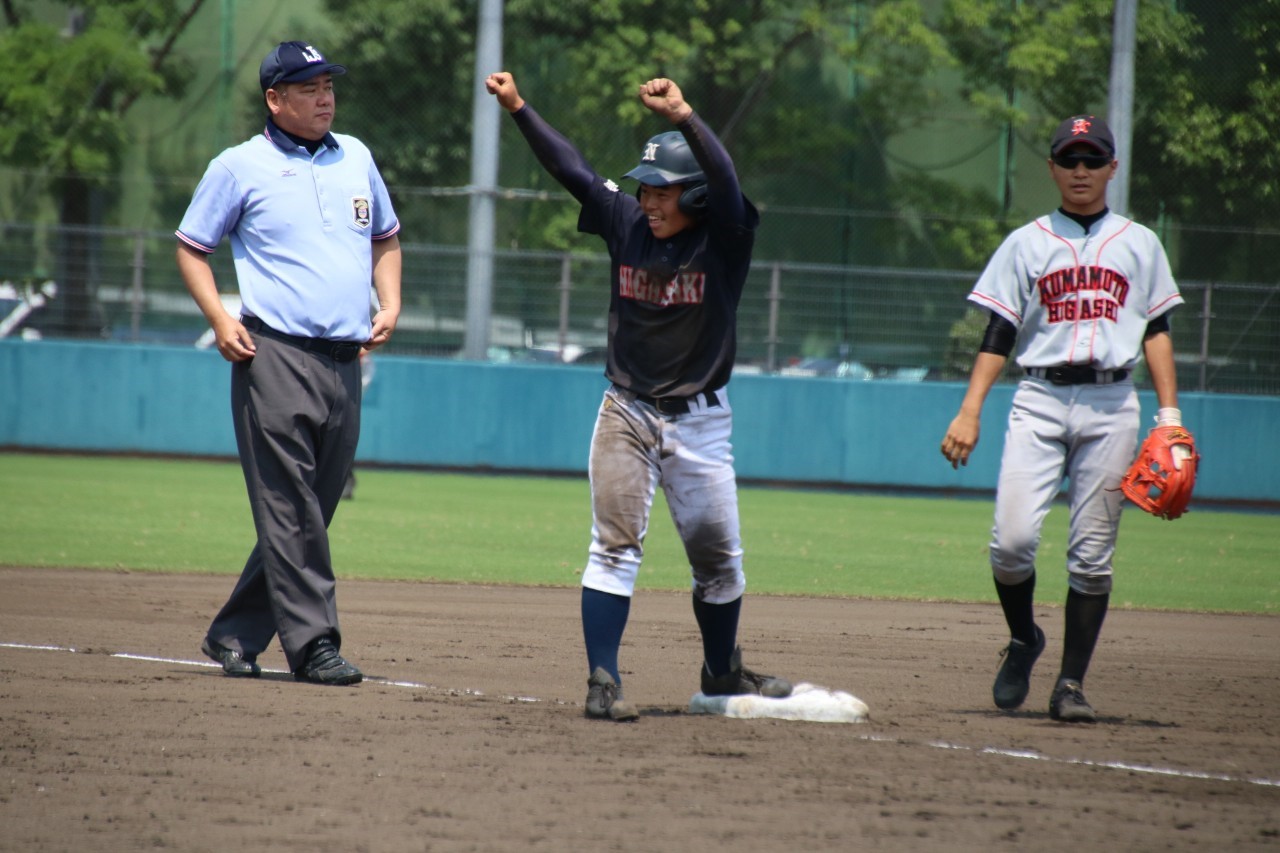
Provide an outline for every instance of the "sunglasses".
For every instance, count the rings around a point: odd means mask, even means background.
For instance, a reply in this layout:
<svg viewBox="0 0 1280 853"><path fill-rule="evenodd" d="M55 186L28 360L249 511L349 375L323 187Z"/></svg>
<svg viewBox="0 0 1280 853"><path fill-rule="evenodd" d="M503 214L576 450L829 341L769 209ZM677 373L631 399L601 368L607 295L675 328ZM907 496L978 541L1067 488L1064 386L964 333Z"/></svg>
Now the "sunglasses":
<svg viewBox="0 0 1280 853"><path fill-rule="evenodd" d="M1073 170L1082 163L1088 170L1096 170L1108 166L1113 161L1110 157L1102 155L1066 154L1052 156L1053 163L1064 169Z"/></svg>

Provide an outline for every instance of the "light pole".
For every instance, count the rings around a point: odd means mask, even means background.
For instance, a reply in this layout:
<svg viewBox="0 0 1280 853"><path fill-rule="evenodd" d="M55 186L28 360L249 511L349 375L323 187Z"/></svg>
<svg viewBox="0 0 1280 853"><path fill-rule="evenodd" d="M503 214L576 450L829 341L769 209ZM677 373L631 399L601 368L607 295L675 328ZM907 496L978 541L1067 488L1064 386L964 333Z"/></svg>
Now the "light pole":
<svg viewBox="0 0 1280 853"><path fill-rule="evenodd" d="M470 360L483 360L487 358L492 311L494 227L497 184L500 108L496 100L486 92L484 81L487 75L502 68L502 44L503 0L480 0L473 93L472 166L471 172L469 217L466 320L463 356Z"/></svg>

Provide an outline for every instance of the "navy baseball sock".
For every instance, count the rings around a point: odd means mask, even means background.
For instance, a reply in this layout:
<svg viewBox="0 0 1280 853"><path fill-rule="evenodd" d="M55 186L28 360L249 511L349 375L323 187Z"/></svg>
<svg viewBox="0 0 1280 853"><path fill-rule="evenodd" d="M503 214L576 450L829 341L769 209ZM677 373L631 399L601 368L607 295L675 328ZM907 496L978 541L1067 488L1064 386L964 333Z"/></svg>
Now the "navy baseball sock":
<svg viewBox="0 0 1280 853"><path fill-rule="evenodd" d="M736 637L742 600L741 596L732 602L718 605L699 600L695 594L693 598L693 609L701 633L706 664L712 676L719 676L727 674L730 668L730 659L737 644Z"/></svg>
<svg viewBox="0 0 1280 853"><path fill-rule="evenodd" d="M583 629L589 672L594 672L597 667L603 667L619 685L621 681L618 669L618 652L628 618L631 601L630 597L607 593L584 587L582 591L581 608Z"/></svg>
<svg viewBox="0 0 1280 853"><path fill-rule="evenodd" d="M1030 646L1035 646L1037 639L1034 619L1033 604L1036 576L1034 571L1029 578L1021 583L1012 585L1001 584L997 579L995 584L1000 604L1012 637Z"/></svg>
<svg viewBox="0 0 1280 853"><path fill-rule="evenodd" d="M1064 620L1065 626L1062 664L1059 678L1083 682L1109 605L1109 595L1086 595L1069 588L1066 602Z"/></svg>

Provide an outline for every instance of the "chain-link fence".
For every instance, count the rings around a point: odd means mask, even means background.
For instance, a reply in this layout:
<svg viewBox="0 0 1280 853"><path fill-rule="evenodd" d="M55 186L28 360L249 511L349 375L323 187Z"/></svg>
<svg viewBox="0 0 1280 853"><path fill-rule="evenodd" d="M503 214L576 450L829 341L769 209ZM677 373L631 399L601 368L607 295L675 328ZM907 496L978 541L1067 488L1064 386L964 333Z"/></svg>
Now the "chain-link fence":
<svg viewBox="0 0 1280 853"><path fill-rule="evenodd" d="M985 326L985 317L966 307L965 296L974 281L974 272L809 264L758 258L753 265L739 312L738 370L793 375L821 375L856 380L958 380L966 377ZM0 337L67 337L208 346L207 326L176 272L173 233L97 228L46 228L9 224L0 226ZM505 250L495 253L490 357L494 360L601 364L606 343L609 261L604 254ZM1186 304L1173 317L1182 389L1253 394L1280 394L1280 284L1180 281ZM404 243L403 310L395 338L383 353L453 357L462 350L465 334L468 256L466 248ZM226 246L210 259L234 310L234 268ZM30 268L31 258L46 258L47 276L14 274Z"/></svg>
<svg viewBox="0 0 1280 853"><path fill-rule="evenodd" d="M958 4L927 0L707 0L694 9L676 0L509 2L503 5L503 66L518 76L522 94L605 175L617 178L633 165L644 139L665 128L635 100L636 84L651 76L671 76L732 154L746 193L763 211L754 264L739 316L739 369L863 378L962 379L972 363L984 322L963 296L1005 233L1060 203L1045 162L1048 134L1065 114L1107 110L1114 4L1111 0L975 0ZM0 333L194 344L206 330L175 272L173 234L204 168L218 151L260 132L265 118L257 71L262 56L282 39L308 38L350 73L339 78L335 131L357 135L373 150L403 225L405 311L390 352L453 356L465 335L477 3L313 0L209 4L110 4L146 13L87 14L83 3L8 4L0 35L12 47L11 90L42 95L0 101ZM1280 106L1277 0L1176 0L1139 3L1131 147L1123 161L1132 178L1129 211L1163 240L1188 304L1173 317L1182 388L1222 392L1280 394L1280 197L1273 177L1280 166L1280 136L1270 130ZM501 122L491 358L599 362L605 341L608 266L597 239L576 233L577 206L536 161L512 121ZM224 245L211 259L223 289L234 290L230 253ZM41 21L67 25L54 39Z"/></svg>

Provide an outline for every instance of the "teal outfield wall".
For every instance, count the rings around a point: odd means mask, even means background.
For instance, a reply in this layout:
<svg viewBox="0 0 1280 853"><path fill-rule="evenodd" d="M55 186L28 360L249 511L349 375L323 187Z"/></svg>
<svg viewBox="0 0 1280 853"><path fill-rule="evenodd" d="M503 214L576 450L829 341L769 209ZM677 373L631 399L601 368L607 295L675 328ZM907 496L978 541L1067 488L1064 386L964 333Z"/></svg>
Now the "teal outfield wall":
<svg viewBox="0 0 1280 853"><path fill-rule="evenodd" d="M980 446L968 467L954 472L939 453L940 440L964 393L960 383L855 382L846 380L744 375L735 377L728 390L735 413L735 452L740 479L838 485L981 491L994 489L1012 386L996 386L985 405ZM163 346L0 340L0 447L212 456L235 456L229 409L229 367L215 351ZM358 461L396 465L584 474L595 411L606 384L598 367L490 364L377 355L376 373L366 393ZM1206 500L1280 502L1280 398L1182 394L1183 419L1196 435L1204 459L1195 495ZM1155 407L1154 396L1142 393L1144 423L1149 423Z"/></svg>

